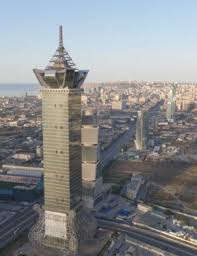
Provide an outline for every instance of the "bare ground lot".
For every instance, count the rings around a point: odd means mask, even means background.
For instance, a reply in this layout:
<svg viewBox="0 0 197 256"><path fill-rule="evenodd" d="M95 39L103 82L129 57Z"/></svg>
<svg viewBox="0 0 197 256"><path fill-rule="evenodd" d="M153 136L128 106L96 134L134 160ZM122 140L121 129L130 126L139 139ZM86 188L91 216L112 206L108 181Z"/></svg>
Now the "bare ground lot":
<svg viewBox="0 0 197 256"><path fill-rule="evenodd" d="M150 194L150 200L154 202L163 201L163 203L174 200L171 195L175 196L187 206L197 210L197 163L189 164L182 162L167 161L157 162L147 162L149 161L141 162L115 161L104 171L104 181L123 185L133 173L137 172L141 172L145 176L150 178L150 180L160 185L163 188L154 188Z"/></svg>

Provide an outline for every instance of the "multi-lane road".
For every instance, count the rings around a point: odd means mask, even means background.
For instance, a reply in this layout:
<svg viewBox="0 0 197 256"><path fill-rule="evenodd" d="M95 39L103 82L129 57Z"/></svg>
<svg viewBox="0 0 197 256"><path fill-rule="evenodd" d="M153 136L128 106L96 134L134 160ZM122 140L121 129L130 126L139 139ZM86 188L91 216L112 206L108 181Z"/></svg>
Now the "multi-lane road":
<svg viewBox="0 0 197 256"><path fill-rule="evenodd" d="M165 251L173 253L178 256L196 256L197 254L197 247L191 246L186 243L183 243L175 239L158 234L148 230L142 229L122 223L113 221L105 220L98 219L98 226L106 229L121 232L128 235L129 237L134 238L134 239L161 249Z"/></svg>
<svg viewBox="0 0 197 256"><path fill-rule="evenodd" d="M122 134L114 141L104 150L101 153L101 159L99 163L99 168L102 169L112 160L116 158L120 152L121 148L125 145L131 142L132 138L135 133L135 125L133 125L130 129L126 131Z"/></svg>
<svg viewBox="0 0 197 256"><path fill-rule="evenodd" d="M129 129L119 136L116 140L112 141L112 142L106 149L101 152L101 159L99 163L99 168L102 170L109 162L117 157L121 150L123 146L129 144L131 141L136 132L136 126L137 125L133 124L132 125ZM151 116L155 115L159 109L162 104L162 101L160 101L153 107L149 110L148 114Z"/></svg>
<svg viewBox="0 0 197 256"><path fill-rule="evenodd" d="M12 219L1 225L0 226L0 249L4 247L9 243L14 240L21 234L25 231L32 227L32 226L35 222L37 217L37 213L31 208L33 207L27 207L24 211L16 214Z"/></svg>

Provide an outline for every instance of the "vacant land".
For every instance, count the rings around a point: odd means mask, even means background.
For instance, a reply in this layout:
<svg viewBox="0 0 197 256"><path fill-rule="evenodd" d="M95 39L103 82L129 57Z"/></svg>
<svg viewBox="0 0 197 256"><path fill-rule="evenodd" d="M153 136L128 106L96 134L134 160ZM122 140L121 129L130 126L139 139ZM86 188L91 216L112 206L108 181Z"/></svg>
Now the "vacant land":
<svg viewBox="0 0 197 256"><path fill-rule="evenodd" d="M154 183L158 184L159 186L154 188L152 193L150 194L151 198L148 198L154 202L162 201L165 202L169 200L173 200L176 198L181 201L187 206L197 210L197 163L190 164L183 162L166 161L158 162L150 162L146 161L142 162L116 161L114 161L104 172L104 181L117 184L123 184L131 177L133 173L140 172Z"/></svg>

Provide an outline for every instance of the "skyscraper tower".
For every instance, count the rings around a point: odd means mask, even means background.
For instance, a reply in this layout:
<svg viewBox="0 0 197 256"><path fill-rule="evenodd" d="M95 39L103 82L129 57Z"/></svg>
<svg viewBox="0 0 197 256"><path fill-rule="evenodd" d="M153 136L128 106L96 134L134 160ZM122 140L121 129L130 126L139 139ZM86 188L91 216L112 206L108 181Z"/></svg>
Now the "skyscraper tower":
<svg viewBox="0 0 197 256"><path fill-rule="evenodd" d="M135 143L137 151L138 150L144 150L145 148L145 137L144 120L144 112L142 111L138 111L137 114L136 131L136 138Z"/></svg>
<svg viewBox="0 0 197 256"><path fill-rule="evenodd" d="M97 203L103 199L106 189L103 184L103 180L102 178L101 171L98 164L100 159L99 133L99 127L97 117L97 111L93 109L87 109L83 111L82 124L82 174L83 194L83 198L84 202L89 209L93 209Z"/></svg>
<svg viewBox="0 0 197 256"><path fill-rule="evenodd" d="M176 88L174 84L173 84L170 90L168 97L167 105L166 110L166 118L169 122L173 122L175 119L176 103Z"/></svg>
<svg viewBox="0 0 197 256"><path fill-rule="evenodd" d="M82 183L81 158L81 91L80 86L84 81L88 72L87 70L81 70L77 69L73 61L63 46L63 41L62 26L59 27L59 45L48 65L44 70L34 69L34 72L41 85L42 101L43 135L44 178L44 200L45 208L44 212L45 224L45 243L49 246L62 248L66 247L70 241L73 243L72 235L73 231L71 226L75 227L77 222L69 226L70 216L76 216L81 209Z"/></svg>

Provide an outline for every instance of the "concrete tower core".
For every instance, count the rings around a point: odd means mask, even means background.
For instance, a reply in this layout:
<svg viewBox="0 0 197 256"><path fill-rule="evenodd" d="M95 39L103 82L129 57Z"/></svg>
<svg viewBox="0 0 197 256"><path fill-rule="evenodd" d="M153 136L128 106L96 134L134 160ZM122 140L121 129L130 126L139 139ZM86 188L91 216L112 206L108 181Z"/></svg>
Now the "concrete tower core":
<svg viewBox="0 0 197 256"><path fill-rule="evenodd" d="M74 243L73 238L73 232L77 233L74 236L78 240L78 235L83 230L82 223L80 228L80 219L84 219L80 212L83 207L81 203L82 189L81 152L81 91L80 87L87 75L88 70L81 70L77 69L73 61L64 48L63 43L62 26L59 27L59 46L48 65L44 70L34 69L34 72L41 85L42 100L43 144L44 170L44 230L45 244L52 247L59 248L69 247L69 243ZM77 230L71 230L73 225ZM71 218L74 222L69 225Z"/></svg>

